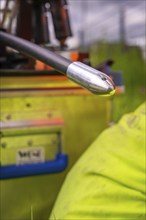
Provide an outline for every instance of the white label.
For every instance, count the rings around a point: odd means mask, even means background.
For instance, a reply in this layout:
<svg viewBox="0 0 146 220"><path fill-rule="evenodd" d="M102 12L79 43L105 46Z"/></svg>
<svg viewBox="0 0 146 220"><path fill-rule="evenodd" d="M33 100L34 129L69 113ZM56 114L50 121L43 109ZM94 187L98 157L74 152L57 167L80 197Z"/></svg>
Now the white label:
<svg viewBox="0 0 146 220"><path fill-rule="evenodd" d="M42 147L39 147L35 148L25 148L17 150L16 155L16 163L17 165L36 163L41 163L45 161L44 150L44 148Z"/></svg>

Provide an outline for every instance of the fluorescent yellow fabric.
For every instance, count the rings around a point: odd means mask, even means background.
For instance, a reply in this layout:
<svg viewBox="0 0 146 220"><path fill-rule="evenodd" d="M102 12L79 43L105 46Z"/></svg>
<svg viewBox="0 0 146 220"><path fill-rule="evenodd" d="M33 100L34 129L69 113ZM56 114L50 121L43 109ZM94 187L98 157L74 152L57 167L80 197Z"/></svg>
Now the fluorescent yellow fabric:
<svg viewBox="0 0 146 220"><path fill-rule="evenodd" d="M104 131L87 150L78 161L68 175L66 179L53 209L50 219L63 220L93 220L98 219L103 220L107 219L114 220L145 220L145 185L146 181L145 170L145 153L146 149L145 142L145 103L134 112L126 115L122 117L118 124Z"/></svg>

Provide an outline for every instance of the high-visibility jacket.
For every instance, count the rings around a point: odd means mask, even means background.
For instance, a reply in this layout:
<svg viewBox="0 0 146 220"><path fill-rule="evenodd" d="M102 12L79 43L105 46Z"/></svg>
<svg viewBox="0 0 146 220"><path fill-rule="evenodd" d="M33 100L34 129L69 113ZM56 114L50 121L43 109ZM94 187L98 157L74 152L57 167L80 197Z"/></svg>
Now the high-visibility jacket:
<svg viewBox="0 0 146 220"><path fill-rule="evenodd" d="M146 203L145 205L146 177L145 171L146 167L146 148L145 143L146 131L145 127L146 103L144 103L134 112L123 116L119 122L119 123L105 130L84 153L68 174L58 197L49 219L52 220L99 220L143 220L145 219Z"/></svg>

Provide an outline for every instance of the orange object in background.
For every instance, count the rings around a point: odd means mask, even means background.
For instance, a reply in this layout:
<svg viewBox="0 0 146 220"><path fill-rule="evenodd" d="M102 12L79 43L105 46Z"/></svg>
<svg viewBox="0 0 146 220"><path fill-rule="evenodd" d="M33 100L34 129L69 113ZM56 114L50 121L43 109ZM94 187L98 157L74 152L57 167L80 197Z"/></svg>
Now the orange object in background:
<svg viewBox="0 0 146 220"><path fill-rule="evenodd" d="M73 51L72 53L71 51L70 58L73 62L78 61L85 63L85 64L90 65L90 61L89 54L88 52L81 52Z"/></svg>
<svg viewBox="0 0 146 220"><path fill-rule="evenodd" d="M38 60L37 60L35 65L35 69L38 70L50 70L54 69L54 68Z"/></svg>
<svg viewBox="0 0 146 220"><path fill-rule="evenodd" d="M78 61L79 55L79 53L75 51L73 52L71 52L70 57L73 62Z"/></svg>
<svg viewBox="0 0 146 220"><path fill-rule="evenodd" d="M70 59L72 62L79 61L84 63L88 65L90 65L89 57L89 53L83 52L71 51L73 52L65 52L67 56L66 58ZM37 60L35 65L35 69L38 70L53 70L54 68L50 66L45 64L42 62L38 60ZM65 58L65 53L64 56ZM63 56L63 53L62 54Z"/></svg>

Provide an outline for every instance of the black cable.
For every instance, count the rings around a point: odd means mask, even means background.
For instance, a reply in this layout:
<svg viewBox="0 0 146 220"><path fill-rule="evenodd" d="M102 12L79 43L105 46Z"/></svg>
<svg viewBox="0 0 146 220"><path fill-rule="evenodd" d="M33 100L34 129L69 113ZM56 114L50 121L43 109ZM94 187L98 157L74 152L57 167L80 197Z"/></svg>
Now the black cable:
<svg viewBox="0 0 146 220"><path fill-rule="evenodd" d="M115 90L115 86L113 82L110 77L103 73L91 67L80 62L72 62L69 60L53 52L43 48L35 44L28 41L12 35L4 32L0 31L0 42L5 44L25 54L41 61L51 66L57 70L58 71L66 75L71 80L75 82L95 94L105 95L106 94L113 94Z"/></svg>
<svg viewBox="0 0 146 220"><path fill-rule="evenodd" d="M17 50L30 57L37 59L54 68L58 71L64 74L66 74L66 71L68 67L72 62L69 60L47 49L41 47L35 44L28 41L15 36L4 32L0 31L0 43L3 43Z"/></svg>

